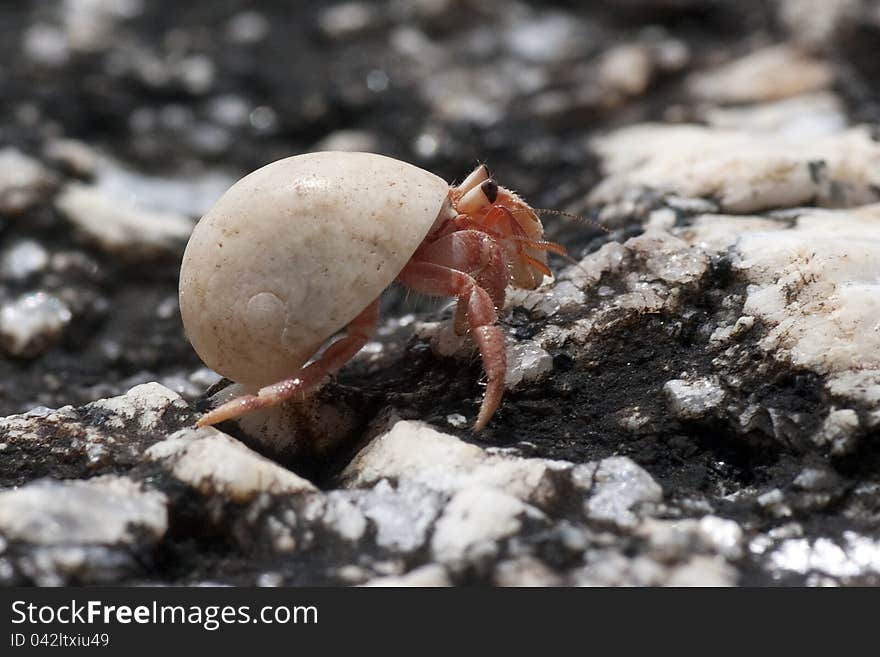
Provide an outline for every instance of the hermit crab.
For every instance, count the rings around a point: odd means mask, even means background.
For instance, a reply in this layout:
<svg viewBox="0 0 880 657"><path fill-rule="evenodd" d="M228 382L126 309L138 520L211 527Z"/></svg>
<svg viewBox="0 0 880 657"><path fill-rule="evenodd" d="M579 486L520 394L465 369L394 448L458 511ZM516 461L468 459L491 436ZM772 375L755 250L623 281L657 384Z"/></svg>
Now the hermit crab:
<svg viewBox="0 0 880 657"><path fill-rule="evenodd" d="M426 295L457 297L454 329L462 335L469 331L480 352L488 383L473 430L485 427L503 398L506 357L504 336L496 323L508 284L534 290L548 273L547 252L565 253L561 246L543 239L543 227L535 211L516 194L494 182L483 164L454 187L434 174L407 163L372 153L318 152L286 158L264 166L235 183L198 222L186 247L180 275L180 308L186 333L199 356L211 369L242 385L247 392L200 417L199 425L210 425L283 402L310 390L352 358L369 339L378 321L378 295L394 281ZM317 355L322 346L344 327L348 330Z"/></svg>

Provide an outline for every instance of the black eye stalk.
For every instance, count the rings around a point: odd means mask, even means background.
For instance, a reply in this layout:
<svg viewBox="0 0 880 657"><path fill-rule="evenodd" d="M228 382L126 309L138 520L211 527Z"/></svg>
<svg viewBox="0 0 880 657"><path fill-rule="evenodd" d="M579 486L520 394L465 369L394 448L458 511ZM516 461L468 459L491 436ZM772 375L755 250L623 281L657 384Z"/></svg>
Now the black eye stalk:
<svg viewBox="0 0 880 657"><path fill-rule="evenodd" d="M490 179L481 184L481 190L491 205L494 204L498 195L499 186L495 181Z"/></svg>

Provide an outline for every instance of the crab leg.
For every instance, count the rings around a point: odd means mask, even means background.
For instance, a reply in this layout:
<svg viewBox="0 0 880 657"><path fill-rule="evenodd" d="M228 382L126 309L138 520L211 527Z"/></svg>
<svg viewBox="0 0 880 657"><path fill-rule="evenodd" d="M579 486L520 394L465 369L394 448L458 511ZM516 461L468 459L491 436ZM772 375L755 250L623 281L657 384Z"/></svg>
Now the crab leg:
<svg viewBox="0 0 880 657"><path fill-rule="evenodd" d="M496 309L500 309L504 306L506 288L509 276L505 252L498 242L485 232L473 229L467 229L446 235L423 248L417 255L417 259L445 266L471 275L479 286L488 293ZM456 309L455 324L456 333L462 335L467 331L466 304L459 304Z"/></svg>
<svg viewBox="0 0 880 657"><path fill-rule="evenodd" d="M530 238L515 220L508 218L514 214L505 208L499 208L498 212L494 212L495 207L486 214L485 223L481 223L473 219L468 215L459 215L449 221L442 231L438 232L437 242L441 237L445 237L457 231L473 230L492 236L498 241L509 240L530 248L551 252L561 256L567 256L567 249L558 243L546 240ZM509 232L506 233L501 230L499 215L506 218L504 227Z"/></svg>
<svg viewBox="0 0 880 657"><path fill-rule="evenodd" d="M301 370L296 376L265 387L259 390L256 395L245 395L229 401L202 416L197 422L198 426L211 425L240 416L251 411L279 404L318 385L325 377L336 372L352 358L364 345L375 330L379 314L379 301L377 298L350 322L347 328L347 334L330 344L319 358Z"/></svg>
<svg viewBox="0 0 880 657"><path fill-rule="evenodd" d="M503 333L495 324L497 317L493 302L488 292L477 284L473 277L456 269L431 262L414 260L407 264L398 276L399 281L415 291L434 296L456 296L460 304L465 305L468 324L479 349L487 379L487 387L474 428L477 432L486 425L498 407L504 392L504 377L506 370L506 353Z"/></svg>

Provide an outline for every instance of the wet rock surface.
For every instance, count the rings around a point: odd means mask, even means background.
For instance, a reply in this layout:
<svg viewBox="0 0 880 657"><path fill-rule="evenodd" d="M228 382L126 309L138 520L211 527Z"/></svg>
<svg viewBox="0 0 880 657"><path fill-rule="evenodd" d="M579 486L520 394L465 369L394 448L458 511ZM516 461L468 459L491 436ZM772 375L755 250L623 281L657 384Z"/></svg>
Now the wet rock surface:
<svg viewBox="0 0 880 657"><path fill-rule="evenodd" d="M1 10L4 112L0 123L0 584L113 584L414 585L880 585L880 296L880 153L876 53L880 16L868 1L628 3L368 3L247 3L230 0L213 3L131 2L12 3ZM411 300L391 289L376 339L334 381L272 423L263 417L206 430L193 426L219 378L201 365L182 334L177 303L177 268L190 226L231 180L259 165L292 153L329 148L385 151L455 180L478 159L535 205L579 213L586 221L546 215L546 235L567 247L572 260L553 260L554 276L535 291L511 291L501 318L510 362L505 402L484 432L469 432L482 391L473 345L452 332L448 304Z"/></svg>

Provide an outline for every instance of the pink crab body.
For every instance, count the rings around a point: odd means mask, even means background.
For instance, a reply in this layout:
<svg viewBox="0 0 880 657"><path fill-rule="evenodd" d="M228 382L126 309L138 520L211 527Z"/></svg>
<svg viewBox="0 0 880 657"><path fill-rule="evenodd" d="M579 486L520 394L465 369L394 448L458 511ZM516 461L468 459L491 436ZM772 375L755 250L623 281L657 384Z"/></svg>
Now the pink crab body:
<svg viewBox="0 0 880 657"><path fill-rule="evenodd" d="M534 290L548 273L546 251L565 253L561 246L543 240L543 228L535 212L514 193L496 184L481 164L460 185L450 187L434 175L405 163L374 154L333 152L291 157L263 167L233 186L196 226L183 260L180 289L181 312L188 335L202 359L220 373L255 391L230 401L205 414L197 424L211 425L306 393L348 362L369 340L378 322L378 295L393 279L418 293L458 298L454 327L459 334L470 333L480 353L488 383L473 430L483 429L498 408L503 395L506 364L504 335L497 325L497 311L503 307L507 284ZM333 341L316 360L305 364L340 327L347 326L347 333Z"/></svg>

